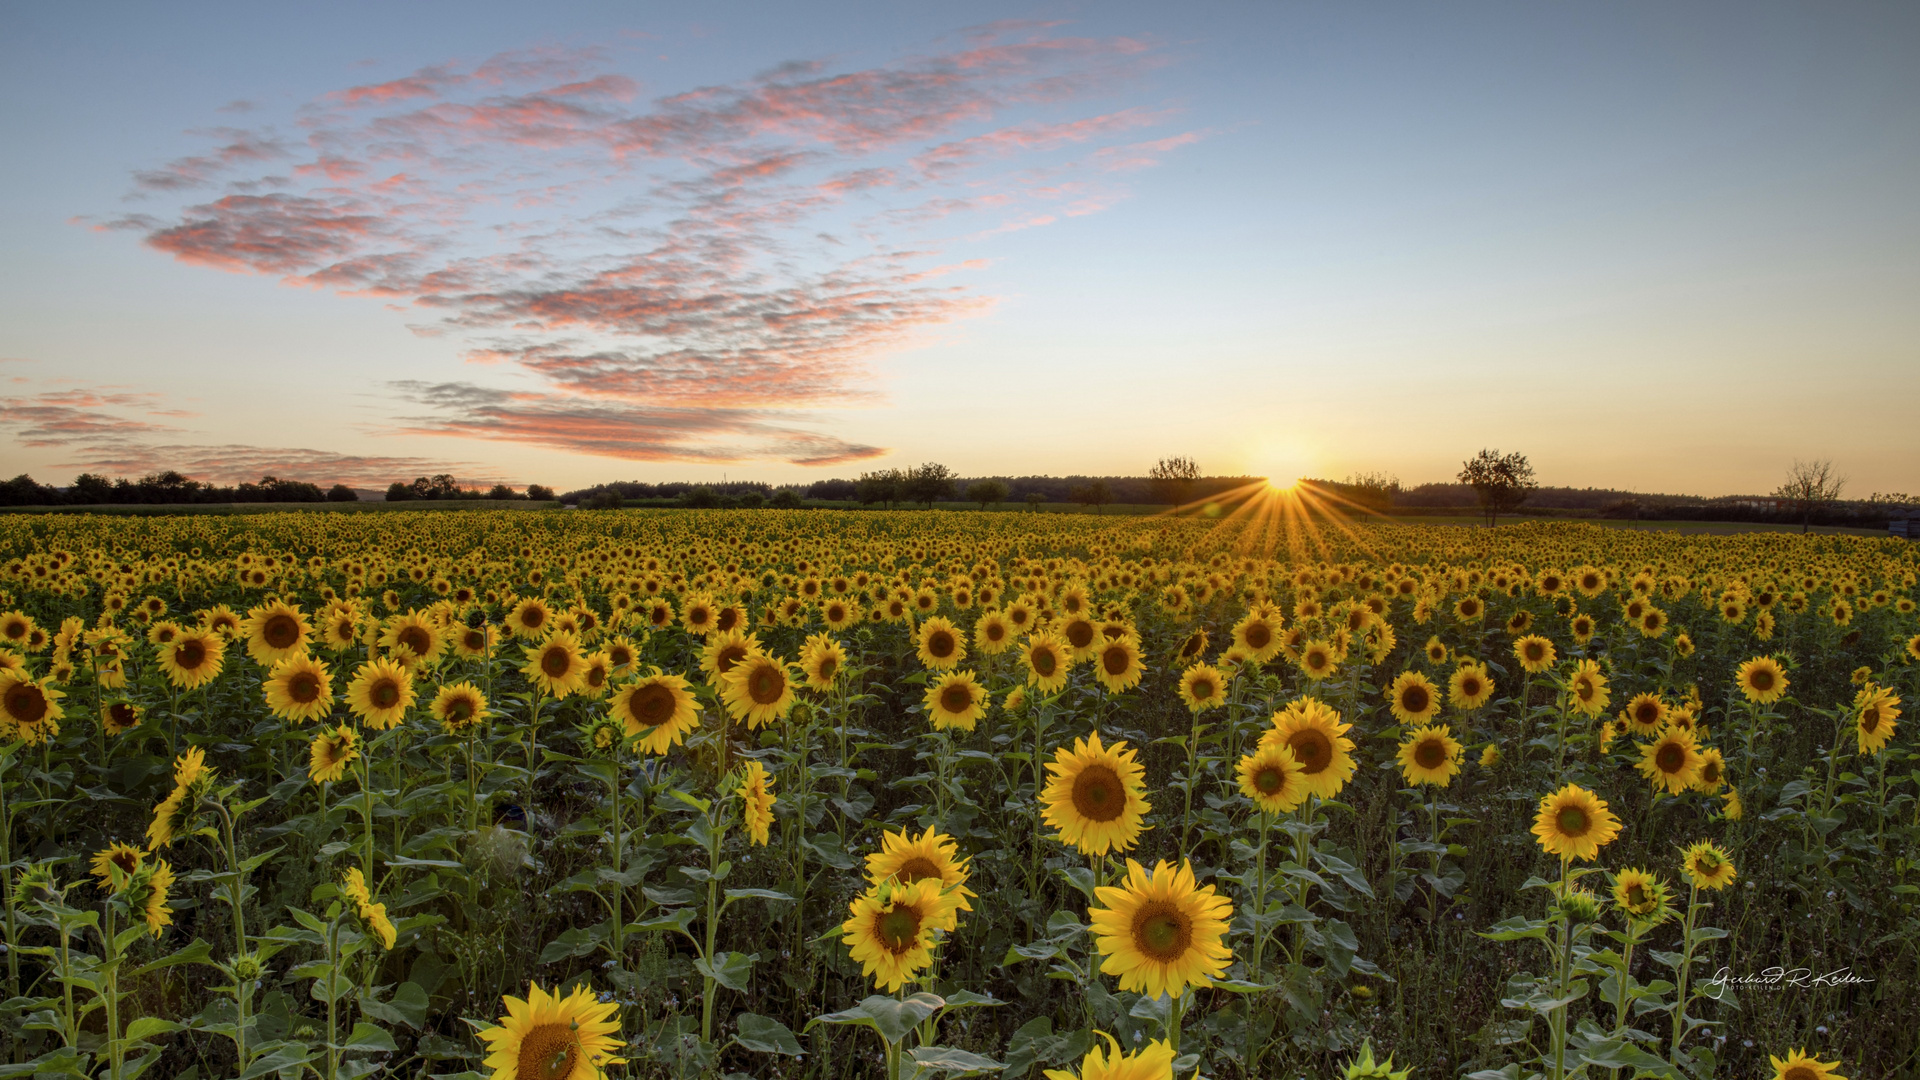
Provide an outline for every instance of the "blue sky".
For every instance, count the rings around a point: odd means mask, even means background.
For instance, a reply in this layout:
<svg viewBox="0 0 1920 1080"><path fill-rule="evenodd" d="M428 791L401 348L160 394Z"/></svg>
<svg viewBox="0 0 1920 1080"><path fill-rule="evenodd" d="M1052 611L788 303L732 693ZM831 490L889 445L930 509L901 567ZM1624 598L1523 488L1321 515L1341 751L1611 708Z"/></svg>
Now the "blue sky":
<svg viewBox="0 0 1920 1080"><path fill-rule="evenodd" d="M1439 480L1482 445L1528 452L1545 482L1704 493L1768 490L1794 457L1832 457L1857 493L1920 489L1920 446L1902 415L1920 395L1920 14L1912 5L973 5L702 6L697 24L673 5L8 5L0 6L0 115L0 370L13 402L0 416L3 469L61 483L83 469L128 475L169 466L226 482L265 473L374 486L427 471L570 487L602 480L749 476L785 482L938 459L962 473L1138 473L1162 454L1189 454L1210 472L1337 476L1364 469Z"/></svg>

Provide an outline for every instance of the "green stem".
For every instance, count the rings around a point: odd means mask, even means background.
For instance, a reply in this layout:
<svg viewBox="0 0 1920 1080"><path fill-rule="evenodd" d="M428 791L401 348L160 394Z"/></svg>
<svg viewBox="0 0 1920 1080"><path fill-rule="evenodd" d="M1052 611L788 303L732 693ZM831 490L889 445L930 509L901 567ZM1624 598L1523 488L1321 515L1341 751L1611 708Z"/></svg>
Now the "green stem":
<svg viewBox="0 0 1920 1080"><path fill-rule="evenodd" d="M104 952L107 962L106 978L107 990L105 1003L107 1029L106 1036L109 1058L109 1080L121 1080L124 1055L118 1013L118 977L119 958L116 946L117 928L113 904L108 902L105 914Z"/></svg>
<svg viewBox="0 0 1920 1080"><path fill-rule="evenodd" d="M1691 887L1688 908L1683 925L1682 960L1677 976L1677 987L1672 1034L1670 1059L1677 1059L1685 1033L1685 1016L1688 999L1688 986L1693 950L1693 940L1692 936L1698 903L1698 884Z"/></svg>

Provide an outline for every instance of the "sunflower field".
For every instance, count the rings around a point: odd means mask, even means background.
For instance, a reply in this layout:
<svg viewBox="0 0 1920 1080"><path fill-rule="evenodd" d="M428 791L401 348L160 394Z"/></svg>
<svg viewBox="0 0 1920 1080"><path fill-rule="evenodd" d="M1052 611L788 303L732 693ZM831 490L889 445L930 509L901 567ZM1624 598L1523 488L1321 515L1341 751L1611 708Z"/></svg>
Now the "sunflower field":
<svg viewBox="0 0 1920 1080"><path fill-rule="evenodd" d="M4 887L4 1076L236 1078L1007 1077L1821 1078L1919 1073L1920 765L1898 727L1902 700L1920 692L1919 546L1897 540L1780 534L1682 535L1560 523L1484 529L1354 524L1276 534L1210 520L1013 514L750 511L480 512L0 518L0 837Z"/></svg>

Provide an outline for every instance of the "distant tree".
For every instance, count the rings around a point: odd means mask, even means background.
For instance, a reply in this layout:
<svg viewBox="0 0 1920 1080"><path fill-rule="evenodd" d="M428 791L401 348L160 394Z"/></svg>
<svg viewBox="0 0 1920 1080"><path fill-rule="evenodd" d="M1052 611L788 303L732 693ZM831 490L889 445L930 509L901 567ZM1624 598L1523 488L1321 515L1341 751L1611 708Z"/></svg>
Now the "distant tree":
<svg viewBox="0 0 1920 1080"><path fill-rule="evenodd" d="M547 486L538 484L529 484L525 490L525 497L530 500L537 501L552 501L556 498L553 489Z"/></svg>
<svg viewBox="0 0 1920 1080"><path fill-rule="evenodd" d="M1111 501L1111 492L1108 482L1103 478L1094 478L1088 484L1071 487L1069 497L1073 502L1094 508L1095 512L1099 512L1099 508Z"/></svg>
<svg viewBox="0 0 1920 1080"><path fill-rule="evenodd" d="M1359 472L1349 475L1345 483L1350 498L1367 509L1377 513L1386 513L1401 490L1401 483L1398 477L1385 472Z"/></svg>
<svg viewBox="0 0 1920 1080"><path fill-rule="evenodd" d="M1805 462L1796 459L1789 471L1786 480L1774 493L1774 498L1786 502L1801 519L1804 533L1809 532L1811 518L1817 510L1837 501L1846 484L1846 478L1835 475L1832 462L1826 458Z"/></svg>
<svg viewBox="0 0 1920 1080"><path fill-rule="evenodd" d="M710 486L700 485L687 490L681 497L681 505L686 508L699 509L711 509L721 506L721 498Z"/></svg>
<svg viewBox="0 0 1920 1080"><path fill-rule="evenodd" d="M414 489L409 483L397 481L389 486L386 493L386 501L411 501L414 497Z"/></svg>
<svg viewBox="0 0 1920 1080"><path fill-rule="evenodd" d="M60 492L50 486L40 484L24 473L8 481L0 482L0 505L15 506L29 506L52 505L61 501Z"/></svg>
<svg viewBox="0 0 1920 1080"><path fill-rule="evenodd" d="M330 502L356 502L359 497L355 489L343 483L336 483L326 492L326 499Z"/></svg>
<svg viewBox="0 0 1920 1080"><path fill-rule="evenodd" d="M1537 486L1533 469L1525 456L1517 452L1502 456L1497 450L1484 449L1464 463L1457 480L1472 487L1490 526L1496 524L1499 513L1517 509Z"/></svg>
<svg viewBox="0 0 1920 1080"><path fill-rule="evenodd" d="M988 479L977 480L966 488L966 495L969 500L978 503L983 511L991 504L996 504L1006 499L1008 492L1007 484L997 479Z"/></svg>
<svg viewBox="0 0 1920 1080"><path fill-rule="evenodd" d="M831 479L814 482L807 490L804 497L825 501L841 501L858 499L858 485L856 481L843 479Z"/></svg>
<svg viewBox="0 0 1920 1080"><path fill-rule="evenodd" d="M492 486L487 493L487 498L494 500L511 500L519 497L508 484L499 483Z"/></svg>
<svg viewBox="0 0 1920 1080"><path fill-rule="evenodd" d="M798 491L790 487L782 487L775 492L767 502L770 507L780 509L797 509L803 507L803 500Z"/></svg>
<svg viewBox="0 0 1920 1080"><path fill-rule="evenodd" d="M417 477L412 484L415 499L452 499L461 497L463 494L456 479L450 474L443 473L430 477Z"/></svg>
<svg viewBox="0 0 1920 1080"><path fill-rule="evenodd" d="M620 509L624 503L617 491L610 489L603 489L584 498L577 504L580 509L587 510Z"/></svg>
<svg viewBox="0 0 1920 1080"><path fill-rule="evenodd" d="M764 507L767 498L758 491L750 491L739 496L739 505L745 508L754 509Z"/></svg>
<svg viewBox="0 0 1920 1080"><path fill-rule="evenodd" d="M948 467L938 463L926 463L908 471L904 495L924 504L930 511L934 503L951 497L956 476Z"/></svg>
<svg viewBox="0 0 1920 1080"><path fill-rule="evenodd" d="M1159 459L1149 471L1150 483L1158 501L1176 506L1186 503L1192 486L1200 477L1199 467L1192 459L1181 456Z"/></svg>
<svg viewBox="0 0 1920 1080"><path fill-rule="evenodd" d="M889 509L905 495L907 474L895 468L862 473L856 484L856 497L862 505L883 504Z"/></svg>
<svg viewBox="0 0 1920 1080"><path fill-rule="evenodd" d="M1046 495L1038 491L1029 491L1026 495L1024 500L1028 507L1030 512L1039 512L1039 507L1047 501Z"/></svg>
<svg viewBox="0 0 1920 1080"><path fill-rule="evenodd" d="M82 504L100 504L112 501L114 492L114 485L104 477L97 474L83 473L76 476L68 492L68 497L71 502Z"/></svg>

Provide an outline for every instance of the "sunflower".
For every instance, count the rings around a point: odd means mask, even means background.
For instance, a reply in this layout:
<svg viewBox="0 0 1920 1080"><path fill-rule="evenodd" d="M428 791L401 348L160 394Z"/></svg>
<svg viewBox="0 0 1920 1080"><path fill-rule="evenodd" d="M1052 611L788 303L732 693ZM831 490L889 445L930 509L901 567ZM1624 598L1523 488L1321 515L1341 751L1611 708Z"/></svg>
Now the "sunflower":
<svg viewBox="0 0 1920 1080"><path fill-rule="evenodd" d="M1668 727L1654 740L1641 746L1641 759L1635 767L1655 786L1676 795L1693 786L1698 777L1700 762L1695 736L1690 731Z"/></svg>
<svg viewBox="0 0 1920 1080"><path fill-rule="evenodd" d="M131 845L115 842L94 854L91 862L90 873L99 880L99 888L115 891L126 884L144 866L145 852Z"/></svg>
<svg viewBox="0 0 1920 1080"><path fill-rule="evenodd" d="M1699 763L1692 786L1694 790L1706 794L1717 794L1726 781L1725 764L1722 752L1717 748L1707 747L1699 751Z"/></svg>
<svg viewBox="0 0 1920 1080"><path fill-rule="evenodd" d="M1425 675L1408 669L1397 676L1390 690L1390 708L1393 715L1401 724L1410 726L1424 723L1439 712L1441 701L1438 690Z"/></svg>
<svg viewBox="0 0 1920 1080"><path fill-rule="evenodd" d="M830 630L838 631L848 629L859 617L858 609L846 600L835 598L827 601L821 605L822 620Z"/></svg>
<svg viewBox="0 0 1920 1080"><path fill-rule="evenodd" d="M987 690L976 682L972 671L948 672L930 683L923 699L924 706L935 729L944 730L955 728L972 732L978 719L985 715L989 697Z"/></svg>
<svg viewBox="0 0 1920 1080"><path fill-rule="evenodd" d="M1781 665L1771 657L1755 657L1741 664L1736 673L1737 686L1748 701L1757 704L1769 704L1777 701L1785 694L1789 681Z"/></svg>
<svg viewBox="0 0 1920 1080"><path fill-rule="evenodd" d="M101 711L101 724L108 735L118 736L139 726L144 718L144 709L136 703L122 699L108 702L103 705Z"/></svg>
<svg viewBox="0 0 1920 1080"><path fill-rule="evenodd" d="M160 665L170 683L181 690L191 690L206 684L218 676L224 665L225 640L217 634L204 631L184 632L159 650L158 657Z"/></svg>
<svg viewBox="0 0 1920 1080"><path fill-rule="evenodd" d="M1727 853L1709 840L1701 840L1685 849L1682 855L1682 868L1693 887L1714 890L1723 889L1735 879L1737 872Z"/></svg>
<svg viewBox="0 0 1920 1080"><path fill-rule="evenodd" d="M1318 699L1307 697L1290 703L1271 718L1273 726L1262 735L1261 745L1280 744L1288 748L1302 767L1307 791L1324 799L1334 798L1355 773L1356 765L1351 755L1355 743L1345 735L1352 725L1341 722L1339 713Z"/></svg>
<svg viewBox="0 0 1920 1080"><path fill-rule="evenodd" d="M1477 662L1469 662L1457 667L1449 679L1449 701L1456 710L1470 712L1483 706L1494 696L1496 685L1491 675L1483 665Z"/></svg>
<svg viewBox="0 0 1920 1080"><path fill-rule="evenodd" d="M444 651L448 642L433 622L420 612L411 610L388 619L378 642L391 651L403 650L422 666L432 666Z"/></svg>
<svg viewBox="0 0 1920 1080"><path fill-rule="evenodd" d="M385 904L374 902L369 888L359 867L350 867L345 873L341 886L342 893L349 900L354 914L366 931L376 937L385 949L393 949L397 936L395 928L388 918Z"/></svg>
<svg viewBox="0 0 1920 1080"><path fill-rule="evenodd" d="M1161 860L1150 872L1129 858L1124 885L1096 888L1099 905L1089 909L1089 927L1099 952L1106 957L1100 971L1119 976L1120 990L1175 998L1191 986L1207 986L1224 975L1233 953L1223 942L1232 914L1232 903L1210 886L1198 887L1189 861L1176 868Z"/></svg>
<svg viewBox="0 0 1920 1080"><path fill-rule="evenodd" d="M581 685L579 692L584 699L591 701L598 700L606 695L609 689L609 683L613 673L613 666L610 658L604 650L584 656L580 680Z"/></svg>
<svg viewBox="0 0 1920 1080"><path fill-rule="evenodd" d="M1889 690L1870 683L1857 692L1854 702L1856 713L1856 729L1859 752L1864 755L1875 754L1884 749L1894 734L1897 726L1896 720L1901 715L1900 698Z"/></svg>
<svg viewBox="0 0 1920 1080"><path fill-rule="evenodd" d="M1543 850L1566 860L1589 860L1597 856L1600 848L1616 839L1621 825L1609 810L1606 802L1578 785L1567 784L1556 792L1541 798L1532 831Z"/></svg>
<svg viewBox="0 0 1920 1080"><path fill-rule="evenodd" d="M1072 661L1070 650L1061 640L1050 634L1041 633L1030 635L1022 649L1022 655L1027 671L1026 681L1043 693L1052 693L1066 685Z"/></svg>
<svg viewBox="0 0 1920 1080"><path fill-rule="evenodd" d="M1125 1054L1112 1036L1103 1031L1097 1033L1107 1040L1108 1051L1097 1047L1090 1049L1081 1061L1078 1074L1066 1070L1050 1069L1045 1071L1046 1080L1169 1080L1174 1074L1174 1050L1166 1040L1151 1041L1133 1055Z"/></svg>
<svg viewBox="0 0 1920 1080"><path fill-rule="evenodd" d="M31 616L19 611L11 611L0 616L0 640L4 640L18 648L27 649L29 641L37 627Z"/></svg>
<svg viewBox="0 0 1920 1080"><path fill-rule="evenodd" d="M1443 663L1448 659L1451 652L1438 636L1431 636L1423 648L1429 662L1436 665Z"/></svg>
<svg viewBox="0 0 1920 1080"><path fill-rule="evenodd" d="M1277 617L1255 612L1242 618L1232 629L1232 644L1241 649L1256 662L1263 663L1270 660L1280 652L1279 628L1274 621Z"/></svg>
<svg viewBox="0 0 1920 1080"><path fill-rule="evenodd" d="M1847 1080L1847 1078L1833 1071L1842 1065L1840 1061L1825 1063L1799 1049L1795 1049L1784 1058L1769 1055L1768 1059L1774 1070L1773 1080Z"/></svg>
<svg viewBox="0 0 1920 1080"><path fill-rule="evenodd" d="M976 895L964 887L969 878L968 860L958 856L954 839L930 827L917 838L906 832L883 831L881 851L866 855L866 872L870 884L876 886L888 883L907 884L930 879L958 894L957 911L972 911L967 899Z"/></svg>
<svg viewBox="0 0 1920 1080"><path fill-rule="evenodd" d="M171 910L168 903L170 889L175 879L169 863L155 859L133 875L123 895L128 904L139 916L146 926L151 936L158 937L172 922Z"/></svg>
<svg viewBox="0 0 1920 1080"><path fill-rule="evenodd" d="M734 719L745 721L750 728L757 728L787 716L796 699L788 665L776 658L756 652L734 665L724 678L721 688L721 697Z"/></svg>
<svg viewBox="0 0 1920 1080"><path fill-rule="evenodd" d="M1098 648L1094 661L1095 677L1109 693L1116 694L1131 689L1139 684L1144 672L1140 649L1135 639L1124 636L1107 642Z"/></svg>
<svg viewBox="0 0 1920 1080"><path fill-rule="evenodd" d="M1449 725L1442 724L1424 727L1412 732L1407 740L1401 743L1397 757L1408 785L1421 784L1448 787L1452 778L1461 770L1462 744L1453 738Z"/></svg>
<svg viewBox="0 0 1920 1080"><path fill-rule="evenodd" d="M613 672L619 675L629 674L637 662L638 655L634 643L624 636L617 636L606 641L603 649Z"/></svg>
<svg viewBox="0 0 1920 1080"><path fill-rule="evenodd" d="M1103 855L1111 851L1125 851L1133 848L1143 828L1143 816L1152 809L1144 797L1145 769L1123 741L1104 747L1097 731L1085 739L1076 739L1071 749L1060 746L1046 769L1051 775L1042 793L1043 821L1058 830L1058 838L1088 855Z"/></svg>
<svg viewBox="0 0 1920 1080"><path fill-rule="evenodd" d="M269 668L292 655L306 650L312 631L300 607L276 600L252 609L242 627L248 650L257 663Z"/></svg>
<svg viewBox="0 0 1920 1080"><path fill-rule="evenodd" d="M1596 632L1597 624L1591 615L1580 613L1572 617L1569 623L1569 631L1575 643L1583 645L1589 642Z"/></svg>
<svg viewBox="0 0 1920 1080"><path fill-rule="evenodd" d="M334 700L330 672L325 664L302 652L275 664L263 687L266 704L274 715L293 722L306 722L324 717L331 711Z"/></svg>
<svg viewBox="0 0 1920 1080"><path fill-rule="evenodd" d="M1285 744L1261 744L1253 752L1243 756L1236 767L1241 792L1263 812L1275 814L1289 812L1305 801L1307 794L1303 769Z"/></svg>
<svg viewBox="0 0 1920 1080"><path fill-rule="evenodd" d="M977 619L973 633L974 647L983 655L1000 655L1013 645L1015 632L1011 622L1003 613L996 611L986 611Z"/></svg>
<svg viewBox="0 0 1920 1080"><path fill-rule="evenodd" d="M1668 890L1666 884L1650 872L1640 869L1628 868L1614 875L1612 894L1615 904L1630 917L1643 922L1662 922L1669 912Z"/></svg>
<svg viewBox="0 0 1920 1080"><path fill-rule="evenodd" d="M558 701L583 689L586 663L577 635L564 631L556 631L537 644L525 649L526 662L519 670L538 691Z"/></svg>
<svg viewBox="0 0 1920 1080"><path fill-rule="evenodd" d="M1667 725L1671 711L1657 694L1644 692L1632 699L1621 715L1631 731L1635 734L1643 737L1655 734Z"/></svg>
<svg viewBox="0 0 1920 1080"><path fill-rule="evenodd" d="M673 747L683 743L687 734L699 726L698 712L700 708L686 680L678 675L652 674L622 688L614 697L610 705L610 713L622 721L627 736L639 738L637 745L643 752L664 755Z"/></svg>
<svg viewBox="0 0 1920 1080"><path fill-rule="evenodd" d="M750 656L761 652L761 647L757 639L743 630L738 628L730 631L713 633L709 635L701 653L700 666L709 685L720 686L736 664Z"/></svg>
<svg viewBox="0 0 1920 1080"><path fill-rule="evenodd" d="M951 670L967 655L963 637L949 620L935 615L922 623L916 635L917 655L921 663L928 668L938 670Z"/></svg>
<svg viewBox="0 0 1920 1080"><path fill-rule="evenodd" d="M0 671L0 708L4 708L4 726L9 737L19 739L30 745L42 744L60 732L59 720L65 712L58 702L65 695L48 680L35 681L23 670Z"/></svg>
<svg viewBox="0 0 1920 1080"><path fill-rule="evenodd" d="M822 633L810 636L801 650L799 664L808 688L817 691L826 691L832 688L846 665L848 658L844 648L829 635Z"/></svg>
<svg viewBox="0 0 1920 1080"><path fill-rule="evenodd" d="M1601 672L1597 663L1591 660L1580 660L1569 674L1565 685L1568 696L1568 703L1572 710L1590 718L1595 717L1604 711L1610 700L1610 694L1606 678Z"/></svg>
<svg viewBox="0 0 1920 1080"><path fill-rule="evenodd" d="M1308 678L1318 681L1331 676L1336 670L1338 663L1333 647L1327 642L1315 639L1306 641L1300 648L1300 656L1297 664Z"/></svg>
<svg viewBox="0 0 1920 1080"><path fill-rule="evenodd" d="M547 634L552 614L544 600L538 597L526 597L515 604L505 617L505 626L510 633L523 640L536 640Z"/></svg>
<svg viewBox="0 0 1920 1080"><path fill-rule="evenodd" d="M358 641L360 629L360 616L352 607L335 607L327 612L320 620L320 643L330 651L338 653L353 647Z"/></svg>
<svg viewBox="0 0 1920 1080"><path fill-rule="evenodd" d="M1196 714L1225 704L1226 678L1218 668L1205 663L1194 663L1182 673L1178 688L1179 697L1192 713Z"/></svg>
<svg viewBox="0 0 1920 1080"><path fill-rule="evenodd" d="M464 735L488 717L488 702L480 689L470 682L444 684L439 690L429 708L430 715L441 724L447 734L455 736Z"/></svg>
<svg viewBox="0 0 1920 1080"><path fill-rule="evenodd" d="M310 745L308 774L311 781L316 784L335 782L343 778L349 765L359 757L358 736L350 726L343 724L332 730L321 729Z"/></svg>
<svg viewBox="0 0 1920 1080"><path fill-rule="evenodd" d="M935 931L954 929L961 897L958 890L949 889L931 876L908 883L884 883L873 887L849 904L850 917L841 924L844 944L850 947L850 958L862 964L862 974L874 978L877 987L891 993L898 990L931 965Z"/></svg>
<svg viewBox="0 0 1920 1080"><path fill-rule="evenodd" d="M1538 674L1550 670L1556 662L1557 657L1554 645L1548 638L1537 635L1529 635L1520 638L1514 642L1513 652L1523 669L1532 674Z"/></svg>
<svg viewBox="0 0 1920 1080"><path fill-rule="evenodd" d="M388 730L398 725L415 702L412 674L405 667L385 657L362 663L347 687L346 700L349 710L373 730Z"/></svg>
<svg viewBox="0 0 1920 1080"><path fill-rule="evenodd" d="M1099 627L1091 617L1084 613L1073 613L1055 623L1052 628L1054 633L1067 645L1076 661L1083 661L1092 658L1100 643Z"/></svg>
<svg viewBox="0 0 1920 1080"><path fill-rule="evenodd" d="M625 1062L614 1055L621 1045L617 1001L600 1002L589 986L581 985L564 997L556 992L550 994L535 982L525 1000L510 996L503 999L507 1013L496 1026L485 1027L477 1033L491 1050L483 1065L491 1071L490 1080L605 1080L604 1067Z"/></svg>
<svg viewBox="0 0 1920 1080"><path fill-rule="evenodd" d="M215 773L204 765L204 750L193 746L176 758L173 772L175 784L170 794L155 807L153 819L146 830L149 851L169 846L182 832L190 832L198 811L201 797L212 785Z"/></svg>

